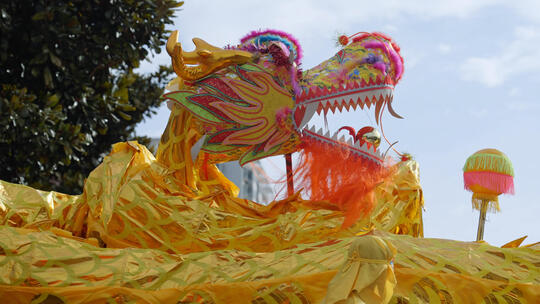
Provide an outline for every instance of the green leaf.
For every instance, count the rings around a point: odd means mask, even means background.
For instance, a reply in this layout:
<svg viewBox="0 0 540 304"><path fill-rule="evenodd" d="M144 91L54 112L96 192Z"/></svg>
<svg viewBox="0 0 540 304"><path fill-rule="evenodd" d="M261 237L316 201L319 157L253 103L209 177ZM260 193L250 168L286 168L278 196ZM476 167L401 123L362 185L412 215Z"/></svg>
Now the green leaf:
<svg viewBox="0 0 540 304"><path fill-rule="evenodd" d="M33 15L31 19L35 21L43 20L47 18L48 14L48 12L46 11L41 11Z"/></svg>
<svg viewBox="0 0 540 304"><path fill-rule="evenodd" d="M58 103L59 99L59 95L58 94L54 94L50 96L49 97L47 101L47 106L52 107L53 107Z"/></svg>
<svg viewBox="0 0 540 304"><path fill-rule="evenodd" d="M51 52L50 54L49 52L49 56L50 58L52 63L58 67L63 67L62 64L61 60Z"/></svg>
<svg viewBox="0 0 540 304"><path fill-rule="evenodd" d="M118 111L118 113L124 120L128 120L128 121L132 119L132 117L130 115L120 111Z"/></svg>
<svg viewBox="0 0 540 304"><path fill-rule="evenodd" d="M49 68L47 67L45 67L43 71L43 74L45 86L49 88L53 88L53 81L51 72Z"/></svg>
<svg viewBox="0 0 540 304"><path fill-rule="evenodd" d="M156 1L117 1L111 6L109 0L97 0L92 2L54 1L35 0L31 1L13 1L8 5L0 5L2 19L0 39L0 79L9 80L10 85L0 84L0 156L0 180L39 186L44 189L76 194L81 192L85 177L98 165L114 143L135 137L133 131L137 123L150 116L161 103L159 98L173 71L169 67L150 73L139 74L130 70L160 48L169 37L164 25L172 24L175 10L183 1L162 0ZM111 18L95 22L94 16L104 16L107 11Z"/></svg>

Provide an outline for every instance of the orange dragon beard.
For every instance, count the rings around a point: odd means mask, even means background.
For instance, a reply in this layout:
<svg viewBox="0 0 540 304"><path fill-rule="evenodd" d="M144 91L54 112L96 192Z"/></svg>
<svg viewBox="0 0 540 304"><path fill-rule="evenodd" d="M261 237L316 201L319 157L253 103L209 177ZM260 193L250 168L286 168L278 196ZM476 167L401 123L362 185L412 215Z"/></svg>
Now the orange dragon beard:
<svg viewBox="0 0 540 304"><path fill-rule="evenodd" d="M358 220L369 215L375 206L374 190L378 186L390 179L395 170L395 166L377 164L369 159L352 154L349 150L314 140L304 140L302 147L301 160L296 172L299 187L307 190L311 195L310 200L328 201L338 206L345 216L342 228L348 228Z"/></svg>

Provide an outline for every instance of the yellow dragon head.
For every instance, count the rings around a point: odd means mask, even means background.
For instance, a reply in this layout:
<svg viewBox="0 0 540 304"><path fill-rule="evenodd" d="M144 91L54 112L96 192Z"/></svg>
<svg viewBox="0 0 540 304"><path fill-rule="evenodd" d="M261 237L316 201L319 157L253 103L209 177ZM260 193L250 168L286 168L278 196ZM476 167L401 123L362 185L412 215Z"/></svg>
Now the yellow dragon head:
<svg viewBox="0 0 540 304"><path fill-rule="evenodd" d="M167 44L167 49L172 59L173 68L178 76L170 85L171 92L164 94L164 99L182 106L196 118L196 127L203 136L200 140L201 152L209 162L215 163L238 160L241 165L265 157L297 151L303 143L313 140L345 149L381 165L383 157L370 137L377 134L372 128L354 135L349 141L328 133L324 134L306 126L315 112L340 111L374 106L377 124L385 107L398 118L391 106L394 85L399 81L403 72L403 61L399 54L399 48L386 36L376 33L367 33L348 38L335 56L315 67L302 73L300 69L301 49L297 41L287 33L273 30L252 32L243 38L238 46L222 48L215 47L198 38L193 39L196 49L191 52L185 52L177 41L177 31L172 34Z"/></svg>

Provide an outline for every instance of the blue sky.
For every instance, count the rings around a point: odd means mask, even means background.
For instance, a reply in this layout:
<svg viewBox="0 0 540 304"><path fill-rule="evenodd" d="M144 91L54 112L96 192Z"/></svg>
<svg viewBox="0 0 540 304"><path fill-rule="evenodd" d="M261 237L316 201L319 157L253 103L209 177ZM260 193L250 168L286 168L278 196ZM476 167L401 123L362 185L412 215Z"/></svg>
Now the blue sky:
<svg viewBox="0 0 540 304"><path fill-rule="evenodd" d="M391 142L399 140L398 150L410 152L420 164L425 199L424 226L425 236L469 241L475 239L479 212L471 209L471 194L463 189L462 166L469 155L483 148L496 148L506 153L514 164L516 195L500 197L501 213L488 214L484 239L495 246L529 234L525 244L540 241L540 156L540 104L537 93L540 79L540 1L491 1L485 0L423 1L419 0L351 1L318 1L298 0L250 1L186 0L183 10L178 12L173 29L178 29L183 48L193 50L192 37L200 37L217 46L237 43L250 30L272 28L289 32L298 39L304 50L303 67L309 69L337 52L334 41L339 33L352 34L361 31L380 31L390 35L400 45L405 62L405 73L394 94L394 109L406 119L398 120L388 115L383 118L385 134ZM157 114L137 127L138 134L160 137L168 118L168 109L162 105ZM329 127L333 131L344 124L356 127L372 124L366 114L360 112L329 117ZM264 164L270 176L277 178L284 173L284 161L280 158L273 158ZM141 65L141 71L152 71L160 64L170 64L170 58L163 52Z"/></svg>

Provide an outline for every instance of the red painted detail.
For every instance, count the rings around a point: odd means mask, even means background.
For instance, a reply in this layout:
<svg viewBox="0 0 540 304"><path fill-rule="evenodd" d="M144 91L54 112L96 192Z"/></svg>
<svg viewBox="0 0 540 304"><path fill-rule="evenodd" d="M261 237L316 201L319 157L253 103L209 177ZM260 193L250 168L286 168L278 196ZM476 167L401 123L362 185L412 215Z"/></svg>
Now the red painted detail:
<svg viewBox="0 0 540 304"><path fill-rule="evenodd" d="M297 126L299 126L302 121L303 117L304 118L306 110L306 107L304 106L297 106L294 112L294 117L296 125Z"/></svg>
<svg viewBox="0 0 540 304"><path fill-rule="evenodd" d="M208 139L208 143L211 144L221 144L227 137L235 132L235 130L227 130L229 131L224 131L215 135Z"/></svg>

